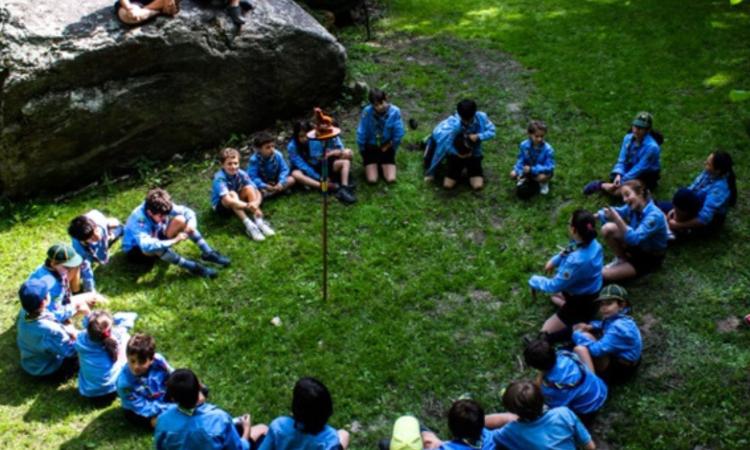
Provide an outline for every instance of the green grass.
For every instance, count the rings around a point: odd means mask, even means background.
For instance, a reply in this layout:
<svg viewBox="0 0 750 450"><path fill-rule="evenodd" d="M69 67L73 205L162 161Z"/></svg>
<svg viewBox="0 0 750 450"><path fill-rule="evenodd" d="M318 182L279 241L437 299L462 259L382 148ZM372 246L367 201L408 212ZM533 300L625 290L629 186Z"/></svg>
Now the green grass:
<svg viewBox="0 0 750 450"><path fill-rule="evenodd" d="M22 373L15 344L16 289L54 241L64 240L70 218L95 206L124 220L151 184L165 185L177 201L195 207L207 240L234 260L216 281L203 281L161 264L149 273L136 272L117 254L109 266L96 270L100 289L111 298L110 309L138 311L137 329L155 334L159 348L175 366L191 366L212 389L212 400L234 414L250 411L257 422L266 422L289 410L291 386L298 377L311 374L324 380L335 394L334 426L354 426L353 449L372 448L397 416L410 411L446 436L443 414L454 398L467 394L481 401L488 411L500 410L499 391L511 379L532 375L519 369L520 336L537 329L553 308L545 301L531 301L525 282L566 239L564 224L575 207L599 208L603 200L583 198L579 192L585 181L608 173L624 131L637 110L653 111L656 127L665 134L661 199L693 178L710 149L722 147L735 155L741 197L720 238L671 249L662 271L629 284L638 321L646 326L644 361L636 381L614 390L594 432L597 439L615 448L748 448L750 336L746 328L719 334L716 322L750 312L750 273L742 256L750 252L746 153L750 140L750 102L734 104L726 98L732 88L750 88L750 10L747 4L731 8L726 1L544 1L392 0L375 28L375 43L362 43L362 30L347 29L340 38L349 50L351 76L385 88L407 118L418 118L421 129L408 135L406 144L414 144L464 96L475 97L498 126L498 137L486 146L487 190L478 196L463 189L449 195L422 183L420 155L405 150L399 153L399 183L388 187L359 185L356 206L331 205L330 301L320 302L320 198L314 194L301 194L269 203L265 208L279 235L260 244L247 240L236 221L221 221L209 214L208 193L212 162L193 159L162 172L145 171L142 178L91 191L61 202L45 201L3 205L0 229L0 379L5 387L0 392L0 448L149 448L151 436L130 429L122 420L118 405L96 411L79 398L75 381L58 386L39 384ZM527 119L540 117L550 125L549 141L557 151L558 170L550 196L523 203L514 199L507 177ZM357 108L340 110L346 141L353 144ZM182 252L198 256L191 243L182 243ZM281 328L269 324L274 315L282 318Z"/></svg>

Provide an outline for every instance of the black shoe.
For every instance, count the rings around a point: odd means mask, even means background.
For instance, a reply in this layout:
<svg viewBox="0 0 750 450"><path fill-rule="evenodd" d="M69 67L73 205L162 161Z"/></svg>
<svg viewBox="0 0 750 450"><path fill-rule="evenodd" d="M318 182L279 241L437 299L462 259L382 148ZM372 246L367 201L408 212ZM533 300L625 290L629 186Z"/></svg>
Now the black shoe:
<svg viewBox="0 0 750 450"><path fill-rule="evenodd" d="M336 198L341 202L345 204L352 204L356 202L356 198L349 187L350 186L341 186L339 190L335 193Z"/></svg>
<svg viewBox="0 0 750 450"><path fill-rule="evenodd" d="M241 0L239 4L240 8L244 11L249 11L254 9L255 7L253 3L252 4L250 0Z"/></svg>
<svg viewBox="0 0 750 450"><path fill-rule="evenodd" d="M235 6L233 7L228 7L227 10L228 14L233 22L237 27L241 27L246 21L242 16L242 12L239 6Z"/></svg>
<svg viewBox="0 0 750 450"><path fill-rule="evenodd" d="M220 254L219 252L214 250L208 253L201 254L201 259L205 261L217 264L223 267L227 267L231 262L229 258L225 256Z"/></svg>
<svg viewBox="0 0 750 450"><path fill-rule="evenodd" d="M194 275L206 278L216 278L218 274L217 271L211 268L204 266L200 264L196 263L195 267L188 270Z"/></svg>

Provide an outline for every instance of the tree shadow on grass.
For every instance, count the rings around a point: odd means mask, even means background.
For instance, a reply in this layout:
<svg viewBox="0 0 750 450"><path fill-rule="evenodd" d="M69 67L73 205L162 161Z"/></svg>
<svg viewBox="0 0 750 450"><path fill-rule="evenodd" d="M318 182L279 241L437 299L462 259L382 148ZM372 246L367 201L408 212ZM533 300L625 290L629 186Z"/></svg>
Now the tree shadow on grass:
<svg viewBox="0 0 750 450"><path fill-rule="evenodd" d="M144 438L150 437L150 431L131 426L125 419L121 408L117 407L108 409L86 425L82 432L76 437L69 440L61 445L59 448L65 450L73 450L97 448L121 448L127 444L127 448L147 448L144 444Z"/></svg>
<svg viewBox="0 0 750 450"><path fill-rule="evenodd" d="M156 259L152 264L138 264L129 262L126 255L122 252L117 252L111 258L109 264L95 268L95 275L98 280L104 280L104 283L97 283L97 287L101 288L103 295L125 294L133 292L150 290L189 278L194 276L181 269L174 271L170 271L170 264Z"/></svg>

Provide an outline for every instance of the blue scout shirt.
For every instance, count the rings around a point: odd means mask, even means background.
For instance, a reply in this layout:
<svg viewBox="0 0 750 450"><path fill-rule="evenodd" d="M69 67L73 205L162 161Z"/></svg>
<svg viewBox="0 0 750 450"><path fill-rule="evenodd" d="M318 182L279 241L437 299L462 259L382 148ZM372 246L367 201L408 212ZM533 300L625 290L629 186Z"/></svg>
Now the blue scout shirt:
<svg viewBox="0 0 750 450"><path fill-rule="evenodd" d="M155 353L153 361L147 372L140 376L134 375L127 364L123 366L116 383L118 395L123 408L131 411L140 416L148 418L159 415L173 404L165 402L166 386L166 381L173 370L161 354Z"/></svg>
<svg viewBox="0 0 750 450"><path fill-rule="evenodd" d="M688 188L699 196L702 202L702 207L697 217L700 222L705 225L710 224L716 215L726 215L728 208L731 194L728 182L726 176L714 177L704 170L699 174Z"/></svg>
<svg viewBox="0 0 750 450"><path fill-rule="evenodd" d="M79 357L78 389L81 395L87 397L96 397L115 392L117 379L122 368L126 363L125 358L112 361L102 342L96 342L91 339L87 331L83 330L79 333L75 343L75 347ZM118 346L126 346L129 336L126 329L114 325L111 330L112 337L118 342Z"/></svg>
<svg viewBox="0 0 750 450"><path fill-rule="evenodd" d="M587 246L583 246L573 241L564 251L556 255L552 259L553 265L558 268L555 277L551 278L535 275L530 278L528 283L532 289L548 293L566 292L571 295L577 295L594 294L599 292L603 283L602 275L603 259L603 251L601 246L596 240L592 240Z"/></svg>
<svg viewBox="0 0 750 450"><path fill-rule="evenodd" d="M268 183L273 182L284 186L290 173L290 169L283 156L279 151L275 149L273 154L270 158L265 158L258 152L253 154L249 161L247 172L255 185L260 189L264 189L268 187Z"/></svg>
<svg viewBox="0 0 750 450"><path fill-rule="evenodd" d="M320 180L321 177L316 168L312 167L308 161L309 159L309 141L307 145L298 145L293 138L288 144L287 150L292 168L300 171L307 176L316 180Z"/></svg>
<svg viewBox="0 0 750 450"><path fill-rule="evenodd" d="M211 205L214 210L221 203L221 198L231 191L238 193L246 186L256 187L253 183L249 175L243 169L238 169L238 172L233 177L228 175L222 168L213 175L212 188Z"/></svg>
<svg viewBox="0 0 750 450"><path fill-rule="evenodd" d="M295 426L295 422L293 418L285 416L281 416L273 420L269 426L268 432L258 450L337 450L340 444L337 432L333 427L326 425L322 431L315 435L304 433Z"/></svg>
<svg viewBox="0 0 750 450"><path fill-rule="evenodd" d="M621 175L621 181L623 182L638 178L642 174L646 172L660 171L660 146L648 132L639 146L631 133L626 134L623 140L617 162L612 169L612 173Z"/></svg>
<svg viewBox="0 0 750 450"><path fill-rule="evenodd" d="M541 388L546 404L551 408L562 406L566 406L579 414L587 414L592 413L600 409L606 401L608 389L605 383L582 363L574 353L561 350L557 352L556 365L543 375Z"/></svg>
<svg viewBox="0 0 750 450"><path fill-rule="evenodd" d="M495 450L496 445L493 436L493 432L486 428L483 428L481 439L477 446L472 446L465 442L460 440L445 441L437 450L469 450L473 449L484 450Z"/></svg>
<svg viewBox="0 0 750 450"><path fill-rule="evenodd" d="M517 421L509 423L493 433L494 441L498 448L510 450L572 450L587 445L592 439L588 431L578 417L568 407L558 407L549 410L540 417L531 422Z"/></svg>
<svg viewBox="0 0 750 450"><path fill-rule="evenodd" d="M64 322L71 318L75 313L75 308L70 302L71 293L69 283L66 276L43 264L36 269L27 280L38 279L44 282L47 286L50 296L50 301L47 308L58 322Z"/></svg>
<svg viewBox="0 0 750 450"><path fill-rule="evenodd" d="M482 157L482 147L481 143L495 137L495 127L488 117L486 113L480 111L475 114L475 118L468 127L464 127L461 121L460 116L456 113L439 123L434 129L432 133L432 137L435 147L435 152L429 168L427 174L432 175L438 165L447 154L457 155L458 153L453 144L455 136L461 132L466 132L470 134L477 134L479 137L479 142L472 155L474 157Z"/></svg>
<svg viewBox="0 0 750 450"><path fill-rule="evenodd" d="M575 344L586 346L593 357L598 357L610 355L631 362L636 362L641 358L642 346L641 334L634 320L629 316L623 313L619 313L600 321L593 321L589 324L597 331L602 332L602 337L598 340L592 340L580 331L574 331L572 338Z"/></svg>
<svg viewBox="0 0 750 450"><path fill-rule="evenodd" d="M157 253L170 247L164 235L171 219L179 215L183 216L190 227L194 229L198 226L196 216L193 210L185 206L174 204L172 210L168 215L167 220L163 223L156 223L147 215L144 202L133 210L126 223L125 228L122 246L123 251L127 252L136 247L140 248L143 253L150 254Z"/></svg>
<svg viewBox="0 0 750 450"><path fill-rule="evenodd" d="M42 376L51 374L60 368L65 358L75 356L74 340L49 311L45 311L36 318L29 318L25 309L20 310L17 320L17 343L21 358L20 363L23 369L31 375Z"/></svg>
<svg viewBox="0 0 750 450"><path fill-rule="evenodd" d="M392 142L392 148L397 151L405 132L399 108L393 105L389 105L388 109L381 115L377 114L373 106L368 104L363 110L357 130L357 142L360 152L364 152L366 145L375 145L379 147L388 142Z"/></svg>
<svg viewBox="0 0 750 450"><path fill-rule="evenodd" d="M646 252L657 254L664 253L667 247L668 241L668 226L666 218L663 212L656 206L652 200L649 201L640 213L634 211L626 204L622 206L613 208L617 212L628 226L624 236L626 246L637 247ZM605 224L607 220L604 214L604 210L600 210L598 214L601 222Z"/></svg>
<svg viewBox="0 0 750 450"><path fill-rule="evenodd" d="M547 142L543 142L541 148L534 147L531 139L527 139L519 144L519 151L516 163L513 170L519 175L523 174L523 166L530 166L530 175L535 176L542 174L551 174L554 170L555 166L554 155L554 150Z"/></svg>
<svg viewBox="0 0 750 450"><path fill-rule="evenodd" d="M176 404L170 405L168 409L158 417L154 433L154 449L159 450L250 450L249 442L241 438L234 426L232 416L212 404L204 403L191 410L180 409Z"/></svg>
<svg viewBox="0 0 750 450"><path fill-rule="evenodd" d="M110 236L107 218L99 211L94 209L86 213L85 216L92 220L96 225L100 233L101 239L94 243L90 243L82 242L74 238L71 238L72 245L76 252L83 258L83 262L81 266L81 278L84 292L90 292L95 290L95 282L93 268L93 263L106 264L109 262L109 244Z"/></svg>

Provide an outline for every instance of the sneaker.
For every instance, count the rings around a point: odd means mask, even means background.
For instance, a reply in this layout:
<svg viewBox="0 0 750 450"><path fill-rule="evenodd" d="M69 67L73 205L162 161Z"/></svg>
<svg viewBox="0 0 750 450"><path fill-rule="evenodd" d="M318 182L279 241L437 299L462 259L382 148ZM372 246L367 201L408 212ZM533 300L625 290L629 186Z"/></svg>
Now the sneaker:
<svg viewBox="0 0 750 450"><path fill-rule="evenodd" d="M267 237L273 236L275 235L275 231L271 228L267 222L265 222L262 218L258 218L254 221L258 229Z"/></svg>
<svg viewBox="0 0 750 450"><path fill-rule="evenodd" d="M600 180L596 180L589 183L585 186L583 190L583 194L588 196L600 191L601 189L602 183Z"/></svg>
<svg viewBox="0 0 750 450"><path fill-rule="evenodd" d="M204 266L200 264L196 263L196 265L192 268L188 270L194 275L206 278L216 278L218 274L217 271L211 268Z"/></svg>
<svg viewBox="0 0 750 450"><path fill-rule="evenodd" d="M614 257L612 261L604 266L604 268L612 268L623 263L624 261L618 257Z"/></svg>
<svg viewBox="0 0 750 450"><path fill-rule="evenodd" d="M540 194L543 195L547 195L549 192L549 183L540 183Z"/></svg>
<svg viewBox="0 0 750 450"><path fill-rule="evenodd" d="M228 14L235 26L240 27L246 22L242 16L242 12L240 6L236 6L232 7L228 7L227 10Z"/></svg>
<svg viewBox="0 0 750 450"><path fill-rule="evenodd" d="M341 202L345 204L352 204L356 202L356 198L348 186L341 186L339 190L335 193L336 198Z"/></svg>
<svg viewBox="0 0 750 450"><path fill-rule="evenodd" d="M202 254L201 259L208 262L214 263L223 267L227 267L230 263L230 259L227 257L214 250L210 252Z"/></svg>
<svg viewBox="0 0 750 450"><path fill-rule="evenodd" d="M257 241L261 241L265 240L265 237L258 227L254 224L250 224L246 226L246 232L253 240Z"/></svg>

